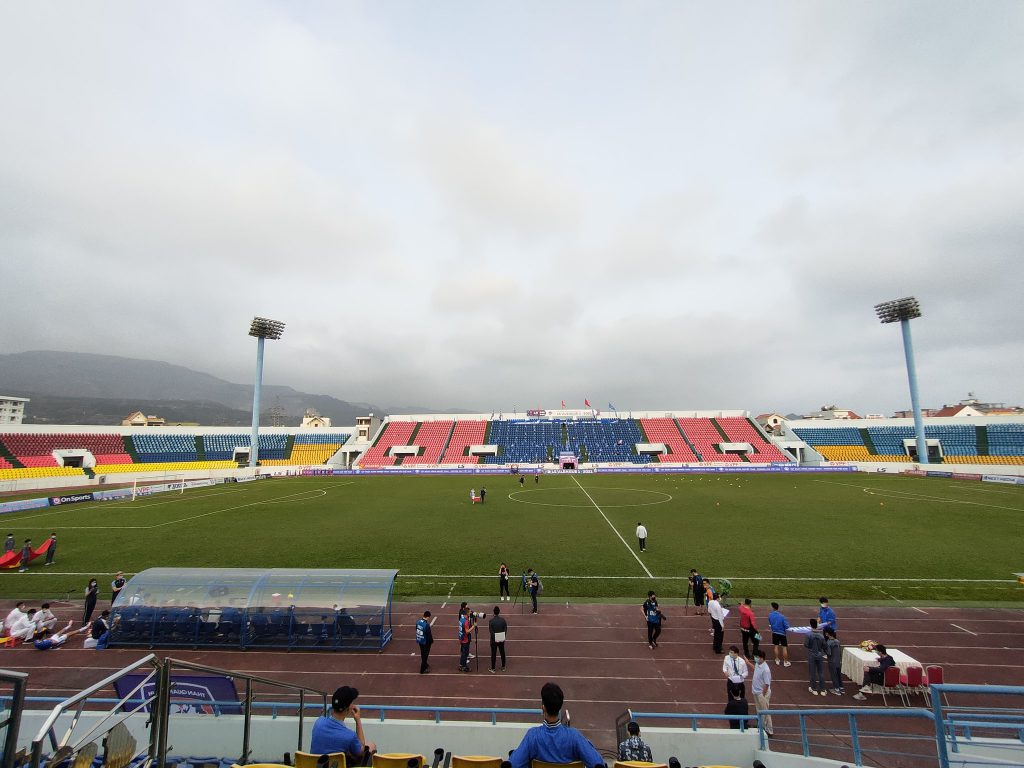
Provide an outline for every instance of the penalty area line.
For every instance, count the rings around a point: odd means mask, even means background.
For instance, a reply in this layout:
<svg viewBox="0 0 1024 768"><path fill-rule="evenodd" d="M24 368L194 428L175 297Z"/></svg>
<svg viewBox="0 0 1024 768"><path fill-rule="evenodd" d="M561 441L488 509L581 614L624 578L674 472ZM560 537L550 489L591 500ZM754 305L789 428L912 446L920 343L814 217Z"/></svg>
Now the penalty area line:
<svg viewBox="0 0 1024 768"><path fill-rule="evenodd" d="M575 476L571 476L573 480L579 488L587 497L619 539L649 577L654 578L653 574L649 570L607 517L603 511L578 481Z"/></svg>

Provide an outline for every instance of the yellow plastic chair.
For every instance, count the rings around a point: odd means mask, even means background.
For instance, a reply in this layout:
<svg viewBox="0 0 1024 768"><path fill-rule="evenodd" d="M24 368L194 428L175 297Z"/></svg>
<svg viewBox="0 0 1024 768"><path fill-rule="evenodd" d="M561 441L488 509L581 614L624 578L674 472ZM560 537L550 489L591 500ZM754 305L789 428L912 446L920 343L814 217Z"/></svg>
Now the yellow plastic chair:
<svg viewBox="0 0 1024 768"><path fill-rule="evenodd" d="M295 768L346 768L346 753L341 752L322 754L318 754L296 751L294 754L294 764Z"/></svg>
<svg viewBox="0 0 1024 768"><path fill-rule="evenodd" d="M531 761L531 768L585 768L583 761L575 761L567 763L556 763L535 759Z"/></svg>
<svg viewBox="0 0 1024 768"><path fill-rule="evenodd" d="M408 768L410 760L417 760L416 768L423 768L426 759L423 755L408 753L389 753L387 754L374 754L372 758L372 768Z"/></svg>
<svg viewBox="0 0 1024 768"><path fill-rule="evenodd" d="M472 755L468 756L460 756L452 755L450 764L450 768L500 768L503 761L501 757L483 756Z"/></svg>

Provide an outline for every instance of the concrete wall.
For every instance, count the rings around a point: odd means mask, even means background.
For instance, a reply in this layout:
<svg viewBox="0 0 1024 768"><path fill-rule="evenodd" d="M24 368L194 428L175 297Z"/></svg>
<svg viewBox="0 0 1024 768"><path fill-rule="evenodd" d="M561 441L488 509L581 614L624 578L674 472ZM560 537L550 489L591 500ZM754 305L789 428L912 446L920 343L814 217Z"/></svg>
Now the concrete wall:
<svg viewBox="0 0 1024 768"><path fill-rule="evenodd" d="M398 720L379 721L367 716L363 721L366 738L377 743L379 751L418 753L430 758L434 749L440 747L458 754L475 754L505 756L518 745L526 731L538 723L492 723L485 719L469 722L445 722ZM643 733L658 761L676 755L684 765L722 765L749 766L754 758L757 742L756 731L741 732L718 728L694 732L690 729L644 728ZM178 715L171 718L168 733L171 754L182 756L213 756L235 758L241 750L243 718L237 715L210 716ZM254 717L251 729L251 762L279 762L285 752L293 753L298 745L298 717ZM23 712L18 747L29 748L48 712L31 710ZM135 715L125 723L142 749L150 738L143 715ZM103 714L86 712L75 733L87 733ZM308 750L314 717L304 719L303 746ZM70 725L70 715L59 720L55 729L59 739ZM825 764L820 761L803 761L797 768ZM614 740L610 727L603 742ZM100 744L101 737L92 740ZM50 751L47 743L43 752ZM773 756L772 768L777 765Z"/></svg>

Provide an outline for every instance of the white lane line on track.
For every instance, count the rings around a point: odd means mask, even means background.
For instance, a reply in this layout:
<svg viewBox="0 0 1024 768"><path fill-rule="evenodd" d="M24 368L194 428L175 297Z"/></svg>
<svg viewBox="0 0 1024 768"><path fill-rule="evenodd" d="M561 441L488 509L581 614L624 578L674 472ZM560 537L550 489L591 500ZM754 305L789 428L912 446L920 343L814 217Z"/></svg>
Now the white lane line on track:
<svg viewBox="0 0 1024 768"><path fill-rule="evenodd" d="M579 488L587 497L619 539L649 577L654 579L653 575L617 530L600 507L578 481L575 476L571 476L573 480Z"/></svg>
<svg viewBox="0 0 1024 768"><path fill-rule="evenodd" d="M962 631L974 636L977 636L977 634L958 625L953 623L950 625Z"/></svg>

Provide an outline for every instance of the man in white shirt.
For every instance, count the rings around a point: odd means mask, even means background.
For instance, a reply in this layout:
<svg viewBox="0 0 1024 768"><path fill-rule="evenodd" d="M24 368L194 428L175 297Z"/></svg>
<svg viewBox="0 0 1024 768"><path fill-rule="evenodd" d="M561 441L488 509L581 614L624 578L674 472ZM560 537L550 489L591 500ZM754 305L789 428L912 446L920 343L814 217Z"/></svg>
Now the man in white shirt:
<svg viewBox="0 0 1024 768"><path fill-rule="evenodd" d="M10 631L10 636L25 641L32 640L38 628L34 618L36 611L35 609L29 609L27 613L21 615L14 624Z"/></svg>
<svg viewBox="0 0 1024 768"><path fill-rule="evenodd" d="M707 608L708 614L711 620L713 632L713 649L715 654L721 654L724 635L724 628L725 612L721 605L717 593L712 593L712 598L708 601Z"/></svg>
<svg viewBox="0 0 1024 768"><path fill-rule="evenodd" d="M752 681L752 690L754 697L756 710L759 712L770 709L771 685L772 678L770 669L766 659L766 653L759 649L753 653L755 666ZM769 737L773 736L773 723L770 715L764 717L763 722L765 732Z"/></svg>
<svg viewBox="0 0 1024 768"><path fill-rule="evenodd" d="M646 540L648 536L647 530L642 523L637 522L636 535L638 539L640 553L645 552L646 548Z"/></svg>
<svg viewBox="0 0 1024 768"><path fill-rule="evenodd" d="M3 626L7 634L10 634L10 632L15 623L26 613L24 608L25 604L23 601L19 601L13 609L9 612L4 621Z"/></svg>
<svg viewBox="0 0 1024 768"><path fill-rule="evenodd" d="M35 615L35 621L39 631L52 632L56 626L57 620L55 616L50 610L49 603L43 603L40 609Z"/></svg>
<svg viewBox="0 0 1024 768"><path fill-rule="evenodd" d="M730 646L729 653L723 661L722 669L727 678L727 691L731 691L735 687L739 687L741 691L745 692L744 685L749 673L749 669L745 660L740 654L738 646Z"/></svg>

